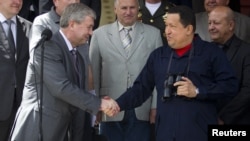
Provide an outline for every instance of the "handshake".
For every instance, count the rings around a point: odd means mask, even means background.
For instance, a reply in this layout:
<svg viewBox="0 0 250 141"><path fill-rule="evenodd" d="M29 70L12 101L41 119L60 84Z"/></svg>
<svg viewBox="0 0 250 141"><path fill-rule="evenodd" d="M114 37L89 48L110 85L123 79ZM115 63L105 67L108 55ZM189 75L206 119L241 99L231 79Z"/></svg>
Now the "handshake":
<svg viewBox="0 0 250 141"><path fill-rule="evenodd" d="M107 96L106 96L101 99L101 103L100 110L104 112L106 115L111 116L109 117L116 115L119 111L120 113L120 108L116 101L111 98Z"/></svg>

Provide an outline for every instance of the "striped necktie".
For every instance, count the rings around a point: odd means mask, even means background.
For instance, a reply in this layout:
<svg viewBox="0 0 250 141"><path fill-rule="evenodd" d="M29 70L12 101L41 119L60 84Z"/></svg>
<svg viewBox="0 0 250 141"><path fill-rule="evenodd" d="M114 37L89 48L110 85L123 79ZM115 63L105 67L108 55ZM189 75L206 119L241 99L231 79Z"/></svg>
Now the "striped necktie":
<svg viewBox="0 0 250 141"><path fill-rule="evenodd" d="M128 55L130 48L132 40L132 39L130 35L130 31L133 29L131 28L123 28L124 36L122 39L122 42L125 50Z"/></svg>

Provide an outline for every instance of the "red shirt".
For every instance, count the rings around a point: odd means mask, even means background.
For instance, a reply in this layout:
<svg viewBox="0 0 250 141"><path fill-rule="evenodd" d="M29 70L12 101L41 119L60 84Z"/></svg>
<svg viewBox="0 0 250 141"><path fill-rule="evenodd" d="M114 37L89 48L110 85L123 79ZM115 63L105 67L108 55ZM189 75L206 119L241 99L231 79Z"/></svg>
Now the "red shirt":
<svg viewBox="0 0 250 141"><path fill-rule="evenodd" d="M178 55L179 56L181 57L182 56L187 52L190 50L192 44L191 43L189 44L184 47L180 49L175 49L175 51Z"/></svg>

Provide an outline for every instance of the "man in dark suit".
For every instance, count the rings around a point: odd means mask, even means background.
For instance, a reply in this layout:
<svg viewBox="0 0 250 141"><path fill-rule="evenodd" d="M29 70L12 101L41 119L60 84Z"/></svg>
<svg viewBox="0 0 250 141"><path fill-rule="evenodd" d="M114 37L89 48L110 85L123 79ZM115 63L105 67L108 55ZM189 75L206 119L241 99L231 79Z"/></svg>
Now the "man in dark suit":
<svg viewBox="0 0 250 141"><path fill-rule="evenodd" d="M197 27L196 29L196 33L198 33L203 40L207 41L211 41L211 39L207 27L208 29L208 16L211 11L217 6L228 6L230 0L204 0L204 6L206 11L205 12L201 12L196 14L196 23ZM237 12L234 12L235 18L236 23L234 32L236 36L245 41L246 42L250 43L250 18L245 15L242 14Z"/></svg>
<svg viewBox="0 0 250 141"><path fill-rule="evenodd" d="M221 46L223 50L226 54L228 59L233 67L238 79L239 83L239 89L238 93L229 103L224 106L220 112L219 116L220 120L220 123L229 124L250 124L250 66L250 44L247 43L238 38L234 33L235 27L237 23L235 21L234 12L228 7L222 6L218 6L210 12L208 21L209 21L208 31L209 31L212 41L216 43Z"/></svg>
<svg viewBox="0 0 250 141"><path fill-rule="evenodd" d="M166 34L168 45L155 49L150 55L144 67L135 81L132 87L127 90L122 96L117 99L117 102L121 110L131 109L140 105L151 96L155 86L156 87L157 93L157 105L156 128L156 141L208 141L208 124L217 124L217 116L216 101L222 99L233 96L235 95L238 89L238 84L232 68L223 51L213 44L202 40L198 35L195 35L195 16L193 11L189 8L185 6L176 6L169 9L167 17L165 21L166 25Z"/></svg>
<svg viewBox="0 0 250 141"><path fill-rule="evenodd" d="M100 110L105 112L109 112L113 106L117 107L112 99L108 98L100 99L87 91L84 87L86 77L84 71L84 59L82 54L78 52L78 46L86 43L89 39L89 37L92 33L92 29L94 25L95 13L88 7L82 4L76 3L67 6L60 19L60 30L56 33L55 33L50 41L45 42L44 47L44 55L41 51L42 47L38 47L30 52L30 56L24 90L23 98L17 114L11 137L11 141L37 141L40 135L44 141L63 141L68 137L68 133L74 114L77 110L79 108L95 115ZM43 83L43 93L40 93L41 83ZM43 63L41 60L42 54L44 58ZM78 124L82 124L85 122L83 121ZM43 78L41 79L41 74L43 74Z"/></svg>
<svg viewBox="0 0 250 141"><path fill-rule="evenodd" d="M96 15L96 19L94 23L94 28L92 29L96 29L99 25L101 14L101 0L80 0L81 3L85 4L95 11ZM53 1L58 1L56 0L39 0L39 13L41 14L49 11L53 5ZM70 0L68 0L66 0L68 1ZM77 1L79 0L75 0ZM74 0L71 0L72 1Z"/></svg>
<svg viewBox="0 0 250 141"><path fill-rule="evenodd" d="M1 76L0 83L0 127L0 141L6 141L10 131L14 118L17 109L21 102L22 94L23 89L24 85L27 64L29 57L29 48L28 37L31 27L31 23L23 18L18 16L17 15L20 10L22 6L22 0L18 1L8 0L0 0L0 23L1 21L0 28L0 72ZM6 20L11 20L11 32L8 32L9 26ZM13 36L13 43L9 42L10 36L12 32Z"/></svg>

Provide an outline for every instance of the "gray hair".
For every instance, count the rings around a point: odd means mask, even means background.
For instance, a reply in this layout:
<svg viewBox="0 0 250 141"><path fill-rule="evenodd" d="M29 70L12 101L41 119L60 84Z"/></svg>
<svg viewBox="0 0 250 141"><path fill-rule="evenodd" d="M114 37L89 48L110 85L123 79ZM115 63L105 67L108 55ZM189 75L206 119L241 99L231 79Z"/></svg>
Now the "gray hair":
<svg viewBox="0 0 250 141"><path fill-rule="evenodd" d="M69 4L65 9L61 16L60 21L60 27L65 28L66 26L67 28L69 24L69 20L70 22L71 20L77 22L77 23L81 23L85 18L85 17L89 16L94 18L92 19L96 19L96 15L94 11L92 9L85 5L81 3L71 3L73 4Z"/></svg>
<svg viewBox="0 0 250 141"><path fill-rule="evenodd" d="M114 0L114 6L115 8L118 3L119 5L119 0ZM139 1L137 0L136 0L138 4L139 6Z"/></svg>

